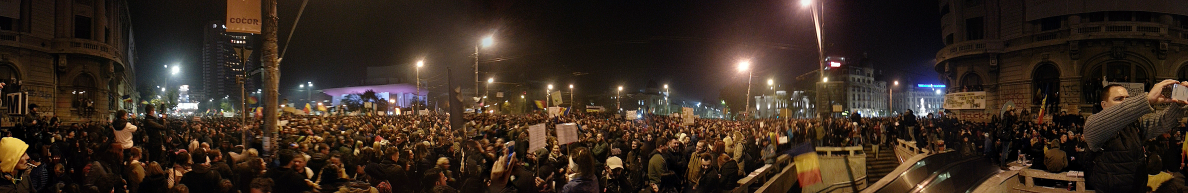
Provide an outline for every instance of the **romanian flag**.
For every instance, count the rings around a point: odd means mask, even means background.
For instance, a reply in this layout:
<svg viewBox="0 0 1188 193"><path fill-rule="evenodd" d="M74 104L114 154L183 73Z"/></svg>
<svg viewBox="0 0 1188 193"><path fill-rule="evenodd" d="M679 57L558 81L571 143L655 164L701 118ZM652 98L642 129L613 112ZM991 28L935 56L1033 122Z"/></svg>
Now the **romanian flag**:
<svg viewBox="0 0 1188 193"><path fill-rule="evenodd" d="M252 97L249 97L247 101L249 105L250 104L257 104L258 100L258 98L254 96L250 96Z"/></svg>
<svg viewBox="0 0 1188 193"><path fill-rule="evenodd" d="M820 171L820 166L818 157L813 146L810 142L805 142L785 152L787 154L794 156L793 158L796 168L797 176L801 187L806 187L817 184L822 182Z"/></svg>
<svg viewBox="0 0 1188 193"><path fill-rule="evenodd" d="M1042 100L1040 108L1041 106L1041 108L1038 115L1038 121L1037 119L1038 124L1043 124L1043 120L1047 106L1046 105L1046 101L1048 97L1048 96L1046 92L1042 94L1044 94L1044 98ZM1041 90L1037 90L1038 93Z"/></svg>
<svg viewBox="0 0 1188 193"><path fill-rule="evenodd" d="M131 97L130 95L124 95L121 97L125 103L132 103L134 102Z"/></svg>
<svg viewBox="0 0 1188 193"><path fill-rule="evenodd" d="M311 107L309 103L307 103L304 108L303 110L305 114L309 115L311 111Z"/></svg>
<svg viewBox="0 0 1188 193"><path fill-rule="evenodd" d="M317 111L327 111L327 107L326 109L325 105L318 105L317 109L319 110Z"/></svg>
<svg viewBox="0 0 1188 193"><path fill-rule="evenodd" d="M258 107L253 110L254 113L254 117L259 118L263 116L263 109L262 107Z"/></svg>
<svg viewBox="0 0 1188 193"><path fill-rule="evenodd" d="M544 105L544 101L542 100L536 100L534 101L537 108L538 109L545 109Z"/></svg>

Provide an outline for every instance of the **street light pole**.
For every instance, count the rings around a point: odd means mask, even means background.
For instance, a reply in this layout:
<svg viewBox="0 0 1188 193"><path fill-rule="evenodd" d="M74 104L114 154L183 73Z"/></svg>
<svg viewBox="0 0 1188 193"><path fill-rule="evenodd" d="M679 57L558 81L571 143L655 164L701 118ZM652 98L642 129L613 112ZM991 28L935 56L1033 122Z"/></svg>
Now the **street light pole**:
<svg viewBox="0 0 1188 193"><path fill-rule="evenodd" d="M750 99L753 70L749 69L750 62L749 60L745 60L741 62L740 63L740 70L744 70L748 71L748 75L747 94L745 104L744 103L745 108L744 112L746 116L751 117L749 105L749 99Z"/></svg>
<svg viewBox="0 0 1188 193"><path fill-rule="evenodd" d="M894 81L893 87L889 87L888 90L889 90L889 94L888 111L889 109L888 115L890 115L894 112L893 101L893 89L899 85L899 83L898 81Z"/></svg>
<svg viewBox="0 0 1188 193"><path fill-rule="evenodd" d="M616 94L616 111L622 110L621 109L621 105L620 100L621 96L621 92L623 89L623 87L621 86L619 86L617 91Z"/></svg>
<svg viewBox="0 0 1188 193"><path fill-rule="evenodd" d="M823 50L823 40L822 36L820 18L818 10L819 7L823 7L823 3L819 3L816 5L810 0L801 0L801 6L810 6L812 16L814 24L819 56L818 55L819 71L820 79L825 80L826 78L824 73L825 64ZM817 92L817 99L821 102L821 92Z"/></svg>
<svg viewBox="0 0 1188 193"><path fill-rule="evenodd" d="M414 98L418 99L420 98L420 85L419 72L421 68L423 65L423 60L417 62L416 67L416 97ZM414 105L413 111L414 115L416 115L420 104L419 100Z"/></svg>
<svg viewBox="0 0 1188 193"><path fill-rule="evenodd" d="M489 46L494 43L493 42L493 36L488 36L484 38L481 41L480 45L476 45L475 50L475 54L474 73L475 77L474 81L475 87L475 97L478 97L479 79L478 65L479 63L479 55L480 47L485 47ZM479 108L475 108L476 110Z"/></svg>
<svg viewBox="0 0 1188 193"><path fill-rule="evenodd" d="M574 100L574 88L573 84L570 84L569 87L571 93L571 97L570 109L571 110L575 107L573 106L577 103Z"/></svg>
<svg viewBox="0 0 1188 193"><path fill-rule="evenodd" d="M278 0L264 0L265 11L266 10L262 28L264 37L263 50L263 61L265 73L264 88L269 91L264 93L264 111L265 115L263 128L265 141L262 155L270 155L272 147L274 148L278 139L277 129L278 117L276 112L277 106L279 75L279 64L277 44L278 40L277 35L278 21L276 5Z"/></svg>
<svg viewBox="0 0 1188 193"><path fill-rule="evenodd" d="M670 103L669 98L670 92L668 84L666 84L663 86L665 90L664 102L663 106L664 106L666 110L665 113L667 114L671 114L671 108L669 105Z"/></svg>

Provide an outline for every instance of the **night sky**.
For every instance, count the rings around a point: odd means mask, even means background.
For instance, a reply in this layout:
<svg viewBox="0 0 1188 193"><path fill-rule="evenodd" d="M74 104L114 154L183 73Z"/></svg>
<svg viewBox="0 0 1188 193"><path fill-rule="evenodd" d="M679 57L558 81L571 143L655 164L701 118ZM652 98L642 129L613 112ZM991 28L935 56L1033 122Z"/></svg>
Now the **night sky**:
<svg viewBox="0 0 1188 193"><path fill-rule="evenodd" d="M624 85L627 90L641 89L650 81L670 84L675 97L694 100L718 98L720 88L746 84L746 75L735 70L738 60L752 59L756 85L765 83L768 77L780 84L793 84L795 77L817 68L817 50L810 10L799 6L798 0L766 1L616 1L513 1L440 1L418 0L378 1L343 1L311 0L298 24L281 67L281 99L294 94L298 83L312 82L319 88L359 85L366 66L409 65L423 58L427 63L421 74L439 94L444 90L446 66L452 66L457 80L471 86L474 47L484 35L494 34L495 45L482 50L480 69L494 74L482 74L481 79L494 76L498 82L518 82L543 89L545 84L576 84L578 95L613 94L616 85ZM923 83L939 83L932 67L934 55L942 46L937 2L933 1L826 0L822 19L826 56L860 57L865 53L877 71L882 69L888 79L911 79ZM181 64L184 68L173 84L197 84L201 82L200 71L203 28L208 21L224 20L226 0L131 0L130 5L138 54L137 65L139 85L151 84L164 73L162 64ZM301 0L279 0L280 45L283 49Z"/></svg>

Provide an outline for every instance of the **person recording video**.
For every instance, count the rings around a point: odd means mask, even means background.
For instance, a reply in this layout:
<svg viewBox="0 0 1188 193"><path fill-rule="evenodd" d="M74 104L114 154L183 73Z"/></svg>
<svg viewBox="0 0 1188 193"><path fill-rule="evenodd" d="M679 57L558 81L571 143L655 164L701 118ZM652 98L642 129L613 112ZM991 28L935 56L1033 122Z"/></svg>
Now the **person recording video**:
<svg viewBox="0 0 1188 193"><path fill-rule="evenodd" d="M1154 85L1144 96L1132 97L1122 85L1113 84L1103 88L1101 101L1102 111L1088 118L1084 128L1084 138L1092 155L1089 160L1090 169L1086 174L1087 182L1099 192L1143 192L1147 183L1145 154L1143 148L1145 142L1173 129L1178 125L1178 119L1184 117L1184 113L1188 105L1186 101L1172 99L1161 94L1163 90L1177 84L1188 87L1188 82L1178 82L1174 80L1165 80ZM1153 105L1172 104L1164 110L1155 113Z"/></svg>

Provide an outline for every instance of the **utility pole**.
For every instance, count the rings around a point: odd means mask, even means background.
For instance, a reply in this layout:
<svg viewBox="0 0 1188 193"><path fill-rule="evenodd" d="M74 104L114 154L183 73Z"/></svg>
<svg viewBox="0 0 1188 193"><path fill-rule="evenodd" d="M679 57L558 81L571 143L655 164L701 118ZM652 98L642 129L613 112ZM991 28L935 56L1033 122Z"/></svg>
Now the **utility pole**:
<svg viewBox="0 0 1188 193"><path fill-rule="evenodd" d="M248 67L247 63L251 54L252 50L246 49L246 44L242 47L235 48L240 59L241 63L241 69L242 75L236 78L236 82L240 85L241 97L240 96L242 113L241 126L244 129L241 133L241 141L242 145L246 148L250 148L250 145L248 137L247 132L251 132L248 126L248 117L249 117L247 104L246 101L246 93L245 84L248 77Z"/></svg>
<svg viewBox="0 0 1188 193"><path fill-rule="evenodd" d="M279 77L278 41L277 32L278 25L277 8L277 0L263 0L266 12L262 27L265 40L263 46L264 82L265 91L264 98L264 125L263 129L265 138L264 147L264 155L269 155L276 146L277 138L278 137L277 128L278 119L277 110L278 87Z"/></svg>

